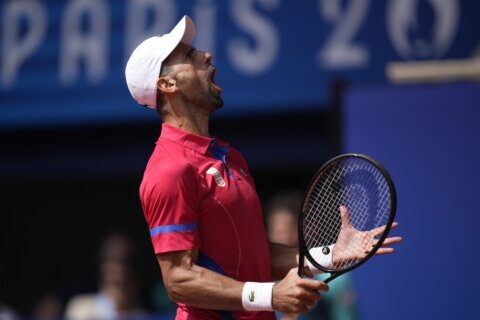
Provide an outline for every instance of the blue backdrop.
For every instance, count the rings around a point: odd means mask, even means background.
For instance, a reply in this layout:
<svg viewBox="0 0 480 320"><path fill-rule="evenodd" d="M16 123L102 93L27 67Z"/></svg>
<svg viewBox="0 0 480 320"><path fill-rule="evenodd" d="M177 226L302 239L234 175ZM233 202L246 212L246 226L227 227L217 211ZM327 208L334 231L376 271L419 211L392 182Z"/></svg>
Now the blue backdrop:
<svg viewBox="0 0 480 320"><path fill-rule="evenodd" d="M124 67L127 57L139 42L149 36L167 32L183 14L191 15L197 26L196 47L213 52L219 71L217 81L224 89L225 108L218 114L226 116L275 112L294 112L304 109L324 108L328 97L329 80L339 77L358 83L381 83L385 81L385 66L389 61L470 57L478 50L479 34L471 31L480 29L480 21L477 17L480 7L479 1L388 0L384 1L362 0L319 0L297 1L275 0L122 0L77 0L63 1L19 0L0 2L1 49L0 72L0 129L134 121L157 118L153 113L138 108L130 97L124 81Z"/></svg>
<svg viewBox="0 0 480 320"><path fill-rule="evenodd" d="M480 154L480 126L478 120L480 116L480 84L456 84L447 85L359 88L350 90L346 95L343 121L344 131L343 148L345 152L356 152L369 154L385 165L390 172L396 184L398 195L398 206L397 215L400 226L394 233L404 236L404 243L398 246L396 255L376 258L354 272L364 318L369 320L382 319L473 319L479 317L478 288L480 284L480 276L476 268L479 250L476 236L480 222L477 202Z"/></svg>

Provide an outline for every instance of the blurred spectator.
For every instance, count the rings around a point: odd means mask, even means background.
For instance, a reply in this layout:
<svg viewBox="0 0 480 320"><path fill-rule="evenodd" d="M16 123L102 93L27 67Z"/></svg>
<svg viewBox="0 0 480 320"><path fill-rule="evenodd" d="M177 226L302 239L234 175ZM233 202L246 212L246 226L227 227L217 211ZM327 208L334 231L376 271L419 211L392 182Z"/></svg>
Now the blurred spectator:
<svg viewBox="0 0 480 320"><path fill-rule="evenodd" d="M113 233L106 236L100 246L99 251L99 260L100 264L105 261L128 261L132 262L135 257L134 247L133 243L129 237L123 234L119 233Z"/></svg>
<svg viewBox="0 0 480 320"><path fill-rule="evenodd" d="M11 308L4 304L0 301L0 320L16 320L20 318L17 315Z"/></svg>
<svg viewBox="0 0 480 320"><path fill-rule="evenodd" d="M298 213L300 212L303 199L303 194L297 190L285 190L280 192L270 199L265 208L267 232L269 241L290 246L298 246ZM322 293L322 298L310 312L299 316L298 319L303 320L352 320L359 319L357 308L357 296L352 281L351 276L347 273L337 278L328 284L330 288L329 292ZM320 280L326 279L328 275L322 274L315 277ZM281 315L277 313L277 318L281 319Z"/></svg>
<svg viewBox="0 0 480 320"><path fill-rule="evenodd" d="M74 297L68 302L65 313L65 317L72 320L97 319L137 318L145 315L144 309L138 303L140 295L140 285L135 266L134 246L127 236L119 234L114 234L107 237L103 242L100 248L100 267L99 288L98 293L79 295Z"/></svg>
<svg viewBox="0 0 480 320"><path fill-rule="evenodd" d="M268 202L265 210L267 234L270 242L282 244L290 246L298 246L298 233L297 229L298 223L298 216L303 198L303 196L301 192L297 190L284 190L277 194L272 198Z"/></svg>
<svg viewBox="0 0 480 320"><path fill-rule="evenodd" d="M46 320L61 319L63 314L63 304L61 300L57 295L49 293L45 295L37 301L33 308L33 318L37 320Z"/></svg>

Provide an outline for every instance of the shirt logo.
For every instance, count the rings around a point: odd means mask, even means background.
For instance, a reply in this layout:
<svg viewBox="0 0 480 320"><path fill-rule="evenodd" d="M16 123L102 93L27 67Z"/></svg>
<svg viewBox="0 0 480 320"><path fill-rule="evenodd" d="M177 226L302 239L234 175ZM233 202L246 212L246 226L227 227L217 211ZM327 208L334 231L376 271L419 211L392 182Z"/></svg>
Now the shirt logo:
<svg viewBox="0 0 480 320"><path fill-rule="evenodd" d="M216 168L212 167L208 169L206 173L207 174L213 175L215 181L217 185L221 187L225 187L226 185L225 181L218 170Z"/></svg>

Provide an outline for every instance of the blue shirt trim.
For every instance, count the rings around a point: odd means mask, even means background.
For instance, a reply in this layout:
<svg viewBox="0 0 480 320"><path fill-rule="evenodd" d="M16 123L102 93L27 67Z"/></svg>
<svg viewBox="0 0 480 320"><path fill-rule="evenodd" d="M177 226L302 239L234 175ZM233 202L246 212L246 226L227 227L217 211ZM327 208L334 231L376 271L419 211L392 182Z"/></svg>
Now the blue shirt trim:
<svg viewBox="0 0 480 320"><path fill-rule="evenodd" d="M174 225L171 225L161 226L150 229L150 235L153 236L160 234L175 232L178 232L193 231L197 230L197 224L178 224Z"/></svg>
<svg viewBox="0 0 480 320"><path fill-rule="evenodd" d="M214 159L222 161L227 171L228 176L232 178L232 175L226 162L226 158L228 151L228 147L224 146L219 146L215 138L211 138L211 144L209 149L211 154Z"/></svg>
<svg viewBox="0 0 480 320"><path fill-rule="evenodd" d="M198 255L197 261L197 265L198 265L222 275L226 275L223 269L211 258L200 251ZM218 310L217 312L218 312L222 320L234 320L235 318L233 312L233 311Z"/></svg>

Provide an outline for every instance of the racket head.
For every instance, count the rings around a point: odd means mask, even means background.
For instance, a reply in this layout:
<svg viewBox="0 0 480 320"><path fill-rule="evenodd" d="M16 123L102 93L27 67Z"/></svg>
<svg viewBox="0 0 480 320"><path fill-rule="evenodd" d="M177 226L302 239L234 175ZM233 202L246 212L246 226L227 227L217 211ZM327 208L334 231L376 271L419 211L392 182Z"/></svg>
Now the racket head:
<svg viewBox="0 0 480 320"><path fill-rule="evenodd" d="M395 186L387 170L379 163L369 156L362 154L349 153L337 156L325 163L317 172L310 183L306 191L298 222L299 247L301 256L305 256L316 268L332 275L326 282L363 264L380 248L389 233L395 217L397 202ZM358 231L363 232L384 226L382 233L375 238L375 243L369 251L352 260L335 266L323 265L310 254L309 250L318 247L325 247L336 242L344 221L340 212L340 205L347 206L351 225ZM348 246L355 246L359 244L351 242Z"/></svg>

